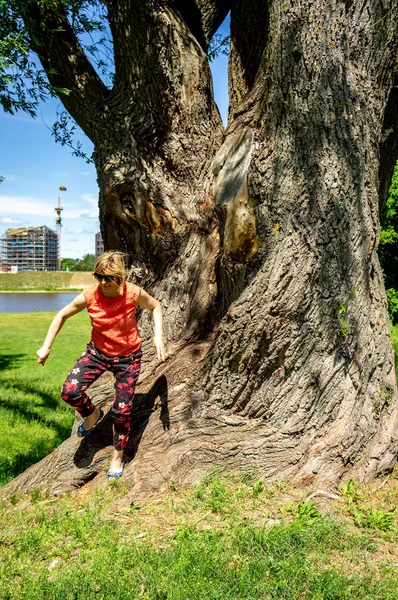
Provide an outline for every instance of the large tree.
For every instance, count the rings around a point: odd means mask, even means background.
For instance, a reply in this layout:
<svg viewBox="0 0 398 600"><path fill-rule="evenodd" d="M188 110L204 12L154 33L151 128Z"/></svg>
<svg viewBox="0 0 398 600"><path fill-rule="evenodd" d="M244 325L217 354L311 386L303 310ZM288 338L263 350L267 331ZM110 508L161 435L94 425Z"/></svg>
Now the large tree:
<svg viewBox="0 0 398 600"><path fill-rule="evenodd" d="M143 275L142 283L162 302L170 360L159 368L147 349L141 391L151 391L137 398L135 431L130 449L132 460L125 471L137 490L163 487L169 479L191 482L212 464L253 469L268 477L293 477L296 481L332 484L347 472L366 479L394 466L398 444L398 399L384 285L377 254L380 220L397 154L397 86L398 13L395 0L152 0L115 0L104 2L113 44L115 75L111 86L106 86L80 45L73 20L86 3L28 0L13 3L27 30L32 50L37 54L53 88L71 90L59 95L66 109L95 145L94 160L98 175L101 228L106 247L124 250ZM8 490L27 489L44 477L53 491L68 489L94 477L108 453L107 420L78 452L72 440L9 485ZM209 42L229 10L231 14L231 48L229 60L230 117L225 132L214 100L207 54ZM158 390L163 398L162 418L166 432L152 410ZM106 402L108 388L99 387L98 402ZM140 325L149 338L149 322L143 316ZM167 387L171 423L165 418Z"/></svg>

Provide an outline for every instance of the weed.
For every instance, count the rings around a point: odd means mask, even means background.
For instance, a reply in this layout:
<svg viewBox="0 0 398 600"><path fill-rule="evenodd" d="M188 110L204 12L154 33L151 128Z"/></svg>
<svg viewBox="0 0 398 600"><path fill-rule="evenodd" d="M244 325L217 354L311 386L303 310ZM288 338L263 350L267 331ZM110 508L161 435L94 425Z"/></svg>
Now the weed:
<svg viewBox="0 0 398 600"><path fill-rule="evenodd" d="M319 510L315 504L311 502L300 501L297 505L293 502L289 502L286 506L282 506L280 510L282 514L286 513L292 515L300 524L305 526L312 525L319 519L321 518L321 514Z"/></svg>
<svg viewBox="0 0 398 600"><path fill-rule="evenodd" d="M263 477L254 483L252 490L252 494L254 499L257 499L263 491L264 489L264 479Z"/></svg>
<svg viewBox="0 0 398 600"><path fill-rule="evenodd" d="M340 304L338 312L338 318L339 326L338 330L343 338L344 340L352 332L353 326L349 321L349 314L350 310L355 304L354 299L357 294L356 288L354 288L348 292L348 294L345 303Z"/></svg>
<svg viewBox="0 0 398 600"><path fill-rule="evenodd" d="M385 531L392 530L394 527L394 521L396 508L394 507L388 511L385 512L380 509L370 507L366 509L360 508L356 508L351 511L354 519L354 523L359 527L374 529Z"/></svg>
<svg viewBox="0 0 398 600"><path fill-rule="evenodd" d="M321 514L315 503L302 501L298 503L296 511L296 515L299 522L305 525L313 525L315 521L317 521L321 516Z"/></svg>
<svg viewBox="0 0 398 600"><path fill-rule="evenodd" d="M340 483L337 489L343 496L347 499L349 507L356 503L360 500L361 496L359 489L359 485L354 479L349 479L347 483Z"/></svg>
<svg viewBox="0 0 398 600"><path fill-rule="evenodd" d="M391 403L391 392L383 385L380 390L376 395L373 407L374 412L379 415L385 407L388 407Z"/></svg>
<svg viewBox="0 0 398 600"><path fill-rule="evenodd" d="M250 484L253 480L255 477L255 472L251 470L247 470L249 471L245 471L241 476L240 481L245 484Z"/></svg>
<svg viewBox="0 0 398 600"><path fill-rule="evenodd" d="M32 488L30 491L30 497L33 503L37 502L42 499L42 493L40 489L38 488Z"/></svg>
<svg viewBox="0 0 398 600"><path fill-rule="evenodd" d="M176 492L178 489L178 484L175 480L171 479L170 478L169 485L169 490L173 492Z"/></svg>

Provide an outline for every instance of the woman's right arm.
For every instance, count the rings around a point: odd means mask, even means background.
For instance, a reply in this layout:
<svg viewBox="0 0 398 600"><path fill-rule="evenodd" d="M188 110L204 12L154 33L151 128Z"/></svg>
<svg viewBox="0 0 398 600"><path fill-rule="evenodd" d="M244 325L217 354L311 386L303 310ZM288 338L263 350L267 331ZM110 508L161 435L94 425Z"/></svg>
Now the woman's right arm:
<svg viewBox="0 0 398 600"><path fill-rule="evenodd" d="M38 358L37 363L44 365L49 355L54 340L67 319L88 307L83 293L81 293L69 304L60 310L54 318L50 326L46 337L42 347L36 352Z"/></svg>

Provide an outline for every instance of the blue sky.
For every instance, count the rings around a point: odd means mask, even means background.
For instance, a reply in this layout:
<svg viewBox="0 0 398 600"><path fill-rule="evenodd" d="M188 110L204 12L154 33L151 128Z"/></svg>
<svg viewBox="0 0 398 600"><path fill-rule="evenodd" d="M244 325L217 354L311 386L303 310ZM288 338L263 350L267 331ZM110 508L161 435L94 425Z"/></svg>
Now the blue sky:
<svg viewBox="0 0 398 600"><path fill-rule="evenodd" d="M45 225L55 229L55 208L59 195L64 210L62 214L63 222L61 241L61 256L77 258L94 251L95 233L99 231L98 210L98 189L95 170L93 164L88 164L81 158L73 157L70 149L55 142L50 129L56 118L57 111L60 107L60 102L54 98L40 106L36 119L32 119L29 115L22 113L13 116L6 114L0 107L0 129L1 133L0 156L0 175L4 176L4 181L0 186L0 237L10 227ZM211 65L212 69L215 98L225 124L228 111L227 57L221 54ZM90 156L94 147L81 131L79 139L83 146L83 151ZM228 17L218 31L226 36L230 30ZM60 184L67 188L66 192L58 192Z"/></svg>

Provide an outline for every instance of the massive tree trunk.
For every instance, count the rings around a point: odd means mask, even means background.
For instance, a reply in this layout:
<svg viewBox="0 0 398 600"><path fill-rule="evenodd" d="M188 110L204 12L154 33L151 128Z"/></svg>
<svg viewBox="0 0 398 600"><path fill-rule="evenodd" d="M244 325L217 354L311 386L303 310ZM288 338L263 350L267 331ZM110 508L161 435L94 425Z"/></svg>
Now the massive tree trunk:
<svg viewBox="0 0 398 600"><path fill-rule="evenodd" d="M166 486L170 478L184 482L195 481L211 464L253 469L267 477L289 477L301 482L333 485L345 473L366 479L393 467L397 454L398 398L384 287L377 252L380 212L397 153L396 90L393 86L397 62L397 17L392 0L234 2L119 2L110 4L109 15L115 48L116 77L114 88L102 96L101 111L91 110L91 127L85 127L94 142L100 192L101 226L107 248L120 248L128 253L150 292L161 300L165 315L165 331L171 357L165 366L157 366L148 349L137 406L146 405L134 428L126 477L133 482L132 494ZM225 133L213 100L210 74L205 52L209 40L230 7L231 11L230 116ZM63 487L49 457L7 486L8 492L29 489L41 471L53 493L78 486L95 475L94 462L71 475ZM154 382L160 374L168 392L170 427L163 427L154 408ZM151 323L143 314L140 325L149 340ZM97 433L86 448L102 446ZM65 456L73 460L69 440Z"/></svg>

